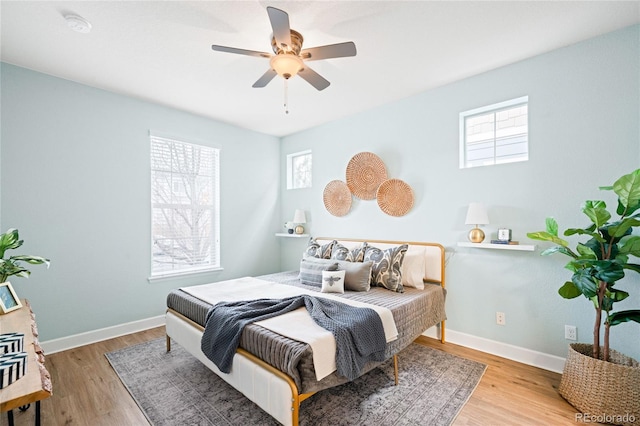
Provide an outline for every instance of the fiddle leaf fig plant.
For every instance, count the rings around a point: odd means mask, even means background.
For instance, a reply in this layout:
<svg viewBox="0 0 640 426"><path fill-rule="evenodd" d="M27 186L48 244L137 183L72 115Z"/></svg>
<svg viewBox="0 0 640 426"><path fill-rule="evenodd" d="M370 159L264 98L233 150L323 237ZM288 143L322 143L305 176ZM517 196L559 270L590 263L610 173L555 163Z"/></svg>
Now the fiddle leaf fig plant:
<svg viewBox="0 0 640 426"><path fill-rule="evenodd" d="M616 283L625 277L625 271L640 272L640 264L631 262L640 259L640 236L631 234L640 223L640 169L629 174L622 176L611 186L600 187L601 190L612 190L619 197L616 212L618 216L614 221L604 201L596 200L586 200L582 207L582 211L592 223L584 228L570 228L564 231L564 236L578 235L588 237L586 241L577 243L574 250L570 248L568 242L559 236L557 221L552 218L546 218L546 231L527 233L528 237L535 240L548 241L557 245L543 251L541 255L560 253L571 258L564 268L572 272L571 280L564 283L557 292L564 298L571 299L582 295L591 301L595 309L595 321L593 333L593 357L609 361L609 335L610 327L628 321L640 322L640 309L625 310L613 312L614 303L627 299L630 293L615 287ZM604 320L603 353L600 357L600 337Z"/></svg>
<svg viewBox="0 0 640 426"><path fill-rule="evenodd" d="M50 260L43 257L26 255L16 255L5 258L5 255L8 250L18 249L22 245L24 241L19 239L19 235L18 230L13 228L0 235L0 283L6 282L9 276L15 276L28 278L31 272L23 266L23 263L31 264L35 265L40 264L45 264L49 268Z"/></svg>

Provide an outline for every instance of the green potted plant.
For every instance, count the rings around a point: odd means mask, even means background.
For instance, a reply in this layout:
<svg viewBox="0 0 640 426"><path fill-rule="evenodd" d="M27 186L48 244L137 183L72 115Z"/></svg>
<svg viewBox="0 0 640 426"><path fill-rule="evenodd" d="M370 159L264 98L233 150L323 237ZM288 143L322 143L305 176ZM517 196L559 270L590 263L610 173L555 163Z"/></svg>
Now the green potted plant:
<svg viewBox="0 0 640 426"><path fill-rule="evenodd" d="M5 258L5 255L8 250L18 249L22 245L24 241L19 239L19 235L18 230L13 228L0 235L0 283L5 283L10 276L15 276L28 278L31 272L23 266L23 263L32 264L46 264L48 268L50 260L39 256L21 255L16 255Z"/></svg>
<svg viewBox="0 0 640 426"><path fill-rule="evenodd" d="M565 267L572 273L571 280L564 283L558 291L563 298L572 299L582 295L592 303L595 309L595 320L593 332L593 344L571 344L559 390L560 394L582 412L607 416L605 423L630 424L640 420L640 400L637 393L640 388L640 365L637 361L611 349L609 343L610 327L629 321L640 322L640 309L614 311L614 304L627 298L629 293L615 286L625 275L625 271L640 272L640 264L631 262L640 256L640 236L631 234L640 224L640 169L621 177L611 186L601 187L602 190L613 190L618 197L616 213L618 217L614 220L604 201L588 200L582 205L582 211L591 222L586 228L571 228L564 231L565 236L584 236L588 240L577 243L575 250L571 249L568 242L559 236L557 222L552 218L546 218L546 231L527 233L528 237L535 240L548 241L557 245L542 251L542 255L560 253L571 258Z"/></svg>

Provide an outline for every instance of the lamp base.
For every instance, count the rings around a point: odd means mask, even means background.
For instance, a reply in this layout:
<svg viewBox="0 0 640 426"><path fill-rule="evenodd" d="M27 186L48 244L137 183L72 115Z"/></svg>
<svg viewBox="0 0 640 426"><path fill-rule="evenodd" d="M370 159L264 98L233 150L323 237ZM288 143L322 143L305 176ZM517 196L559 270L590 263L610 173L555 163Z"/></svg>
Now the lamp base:
<svg viewBox="0 0 640 426"><path fill-rule="evenodd" d="M484 232L480 229L479 228L475 228L470 231L469 230L468 238L470 242L475 243L480 243L484 240L485 236Z"/></svg>
<svg viewBox="0 0 640 426"><path fill-rule="evenodd" d="M304 233L304 227L301 225L299 225L295 227L295 233L299 235Z"/></svg>

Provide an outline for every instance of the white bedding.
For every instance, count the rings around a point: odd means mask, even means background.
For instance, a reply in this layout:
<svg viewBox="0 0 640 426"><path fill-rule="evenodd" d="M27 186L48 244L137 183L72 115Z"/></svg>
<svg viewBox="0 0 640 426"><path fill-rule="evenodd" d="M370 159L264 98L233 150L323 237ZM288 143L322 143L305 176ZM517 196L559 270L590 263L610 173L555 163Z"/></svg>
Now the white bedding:
<svg viewBox="0 0 640 426"><path fill-rule="evenodd" d="M398 335L396 325L390 310L386 308L355 301L324 293L311 291L296 287L271 282L251 277L244 277L210 284L180 288L184 291L212 305L221 302L230 302L254 300L263 298L280 299L305 294L334 300L354 306L371 308L376 311L381 318L387 342L397 339ZM313 359L317 380L324 378L336 370L335 354L336 346L334 335L315 323L304 307L297 310L256 323L274 332L310 345L313 353ZM290 326L295 323L295 327Z"/></svg>

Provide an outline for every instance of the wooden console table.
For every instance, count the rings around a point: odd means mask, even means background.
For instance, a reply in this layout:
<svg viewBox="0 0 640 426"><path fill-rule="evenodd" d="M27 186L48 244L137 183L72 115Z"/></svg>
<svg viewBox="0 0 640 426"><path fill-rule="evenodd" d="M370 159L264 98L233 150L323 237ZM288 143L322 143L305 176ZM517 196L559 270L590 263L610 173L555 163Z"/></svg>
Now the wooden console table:
<svg viewBox="0 0 640 426"><path fill-rule="evenodd" d="M22 307L16 310L0 316L0 333L18 332L24 334L24 350L27 354L27 370L24 376L0 390L0 412L8 412L9 426L13 425L13 409L26 406L35 402L36 417L35 421L36 425L40 426L40 401L52 396L52 387L51 378L44 364L44 353L38 342L38 332L35 317L27 300L22 300Z"/></svg>

